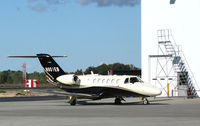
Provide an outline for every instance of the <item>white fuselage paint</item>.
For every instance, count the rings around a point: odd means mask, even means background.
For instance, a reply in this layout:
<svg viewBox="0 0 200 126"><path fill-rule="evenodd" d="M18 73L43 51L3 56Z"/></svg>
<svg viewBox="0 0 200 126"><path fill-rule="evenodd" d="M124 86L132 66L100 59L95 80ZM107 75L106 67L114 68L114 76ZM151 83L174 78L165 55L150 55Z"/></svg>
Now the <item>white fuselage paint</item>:
<svg viewBox="0 0 200 126"><path fill-rule="evenodd" d="M147 96L156 96L161 94L161 90L151 85L147 84L146 84L138 77L134 76L130 76L124 75L125 76L113 75L100 75L93 74L89 75L84 75L78 76L79 80L79 82L77 83L70 83L73 82L69 79L71 79L71 76L65 75L58 77L57 80L63 84L69 85L69 83L72 85L78 85L81 87L79 88L100 87L104 87L120 89L122 90L131 92ZM138 82L133 83L127 82L129 83L125 83L125 80L128 78L137 78L138 80ZM129 80L130 82L130 79Z"/></svg>

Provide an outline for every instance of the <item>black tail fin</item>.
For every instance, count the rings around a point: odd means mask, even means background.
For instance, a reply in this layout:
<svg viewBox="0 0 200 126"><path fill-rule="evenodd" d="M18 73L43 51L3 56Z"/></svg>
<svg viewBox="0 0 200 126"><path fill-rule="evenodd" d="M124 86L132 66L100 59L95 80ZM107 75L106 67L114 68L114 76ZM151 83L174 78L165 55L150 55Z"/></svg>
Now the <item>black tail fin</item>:
<svg viewBox="0 0 200 126"><path fill-rule="evenodd" d="M56 78L60 76L65 74L65 73L61 68L55 61L52 57L53 56L51 56L47 54L37 54L37 56L42 66L47 77L50 82L57 82Z"/></svg>

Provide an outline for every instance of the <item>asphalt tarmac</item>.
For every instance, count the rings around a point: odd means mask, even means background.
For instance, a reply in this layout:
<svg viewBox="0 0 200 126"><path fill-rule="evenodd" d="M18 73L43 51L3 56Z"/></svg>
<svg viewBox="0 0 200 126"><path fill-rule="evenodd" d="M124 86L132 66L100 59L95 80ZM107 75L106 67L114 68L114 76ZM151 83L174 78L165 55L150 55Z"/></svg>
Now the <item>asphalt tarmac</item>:
<svg viewBox="0 0 200 126"><path fill-rule="evenodd" d="M148 100L152 103L149 105L142 105L139 98L128 98L126 102L122 105L114 105L113 103L114 99L108 99L96 101L79 101L79 104L76 106L70 106L65 97L35 97L31 98L11 98L11 100L0 98L0 126L200 126L200 99L172 98L152 98Z"/></svg>

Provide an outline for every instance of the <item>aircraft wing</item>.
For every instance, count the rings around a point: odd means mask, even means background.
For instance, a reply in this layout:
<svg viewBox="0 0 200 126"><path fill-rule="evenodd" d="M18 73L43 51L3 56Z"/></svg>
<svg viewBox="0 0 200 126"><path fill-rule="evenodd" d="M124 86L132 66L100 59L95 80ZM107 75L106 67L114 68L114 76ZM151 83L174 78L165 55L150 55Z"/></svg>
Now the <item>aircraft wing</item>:
<svg viewBox="0 0 200 126"><path fill-rule="evenodd" d="M117 96L122 97L131 97L131 96L135 97L144 96L144 95L136 93L137 92L133 92L129 90L125 89L121 87L115 86L111 87L95 87L98 88L102 88L102 93L100 94L99 95L98 99L104 98L119 97Z"/></svg>
<svg viewBox="0 0 200 126"><path fill-rule="evenodd" d="M46 91L36 90L32 90L32 92L42 93L46 93L58 95L71 96L76 96L76 97L81 99L82 97L82 99L85 98L90 99L94 99L100 97L97 95L92 95L88 94L76 93L62 92L56 91Z"/></svg>
<svg viewBox="0 0 200 126"><path fill-rule="evenodd" d="M145 96L142 94L140 94L129 90L122 87L116 86L90 86L92 87L88 87L78 88L78 91L75 89L70 89L70 92L75 92L75 93L71 93L74 94L74 96L81 94L77 92L81 92L82 90L83 92L88 93L92 93L92 92L95 94L88 94L86 95L88 99L98 100L99 99L107 98L124 97L136 97ZM84 93L83 96L85 95ZM68 93L70 94L72 94L70 93ZM68 89L69 91L69 88Z"/></svg>
<svg viewBox="0 0 200 126"><path fill-rule="evenodd" d="M93 86L91 87L82 88L80 89L79 87L79 90L87 90L88 92L88 94L82 93L73 92L75 93L68 92L52 91L43 91L33 90L33 92L46 93L59 95L70 96L75 96L80 99L91 99L96 100L104 98L122 97L136 97L145 96L141 94L139 94L135 92L130 91L121 87L115 86L110 87L106 86ZM89 94L90 91L94 91L98 93L96 94Z"/></svg>

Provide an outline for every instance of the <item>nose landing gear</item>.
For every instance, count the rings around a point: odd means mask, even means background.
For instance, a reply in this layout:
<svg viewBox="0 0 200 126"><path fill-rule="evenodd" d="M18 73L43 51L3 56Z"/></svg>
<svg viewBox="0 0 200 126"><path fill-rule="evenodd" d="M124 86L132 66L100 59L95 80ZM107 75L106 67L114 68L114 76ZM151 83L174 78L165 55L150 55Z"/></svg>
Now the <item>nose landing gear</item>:
<svg viewBox="0 0 200 126"><path fill-rule="evenodd" d="M150 104L147 98L143 97L142 100L143 104L146 105Z"/></svg>
<svg viewBox="0 0 200 126"><path fill-rule="evenodd" d="M77 97L73 96L71 96L69 97L70 101L69 102L71 106L75 106L77 103Z"/></svg>

